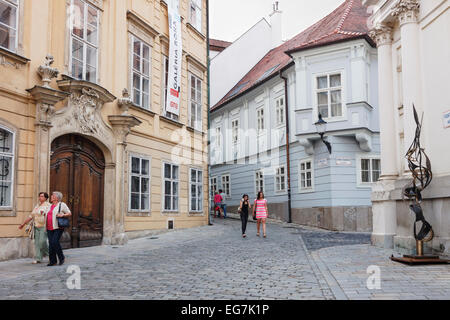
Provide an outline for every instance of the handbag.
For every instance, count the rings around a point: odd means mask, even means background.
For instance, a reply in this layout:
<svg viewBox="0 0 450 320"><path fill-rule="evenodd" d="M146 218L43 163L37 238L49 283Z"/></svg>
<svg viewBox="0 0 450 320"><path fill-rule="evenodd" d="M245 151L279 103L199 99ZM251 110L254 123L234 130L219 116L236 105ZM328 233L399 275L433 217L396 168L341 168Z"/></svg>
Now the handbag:
<svg viewBox="0 0 450 320"><path fill-rule="evenodd" d="M25 231L26 235L31 239L34 239L34 219L32 219L26 226Z"/></svg>
<svg viewBox="0 0 450 320"><path fill-rule="evenodd" d="M57 217L58 227L61 228L65 228L70 226L70 223L68 218L64 217ZM61 209L61 202L59 205L58 215L60 213Z"/></svg>

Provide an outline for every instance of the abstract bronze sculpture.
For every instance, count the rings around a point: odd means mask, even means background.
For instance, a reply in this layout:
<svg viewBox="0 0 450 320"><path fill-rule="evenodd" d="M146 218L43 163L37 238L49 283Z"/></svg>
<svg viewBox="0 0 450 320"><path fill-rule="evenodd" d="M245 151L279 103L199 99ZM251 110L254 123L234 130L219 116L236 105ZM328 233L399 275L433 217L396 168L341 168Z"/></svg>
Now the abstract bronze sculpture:
<svg viewBox="0 0 450 320"><path fill-rule="evenodd" d="M420 122L414 104L413 106L414 117L416 124L416 130L414 140L407 152L405 157L407 158L409 168L412 174L413 182L403 189L402 198L407 197L412 203L409 207L411 211L415 214L414 231L414 236L416 240L416 255L404 255L403 258L396 258L392 256L390 260L411 264L444 263L448 263L448 260L441 260L439 256L429 255L423 255L423 243L431 241L434 237L434 233L431 225L425 219L421 205L422 199L422 191L431 183L432 179L431 163L420 143L420 138L423 119L423 114ZM423 222L419 233L417 233L416 223Z"/></svg>

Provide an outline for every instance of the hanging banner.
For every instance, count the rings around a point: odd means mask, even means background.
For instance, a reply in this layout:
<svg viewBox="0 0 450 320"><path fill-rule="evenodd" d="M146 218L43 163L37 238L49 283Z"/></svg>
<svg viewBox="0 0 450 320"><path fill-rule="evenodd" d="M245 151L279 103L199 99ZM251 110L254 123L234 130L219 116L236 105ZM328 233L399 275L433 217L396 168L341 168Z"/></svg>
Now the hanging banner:
<svg viewBox="0 0 450 320"><path fill-rule="evenodd" d="M181 17L179 13L179 0L168 0L168 11L169 33L170 40L169 43L169 58L168 79L166 111L179 116L180 102L181 80L182 48L181 21Z"/></svg>

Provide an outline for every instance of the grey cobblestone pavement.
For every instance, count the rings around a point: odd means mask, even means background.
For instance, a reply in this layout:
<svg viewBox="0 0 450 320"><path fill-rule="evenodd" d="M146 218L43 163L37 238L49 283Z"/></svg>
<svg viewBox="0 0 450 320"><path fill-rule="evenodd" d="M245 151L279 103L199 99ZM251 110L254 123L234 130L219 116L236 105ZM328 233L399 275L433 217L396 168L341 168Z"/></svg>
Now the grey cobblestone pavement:
<svg viewBox="0 0 450 320"><path fill-rule="evenodd" d="M256 237L255 223L249 223L247 239L240 237L240 222L232 219L214 221L215 225L183 230L178 230L131 241L127 245L118 247L111 246L66 250L66 265L48 268L46 264L32 265L30 259L0 262L0 299L160 299L164 300L181 299L201 300L206 299L232 300L239 299L282 299L286 300L321 299L354 299L405 298L409 299L450 298L450 266L441 266L413 268L395 264L388 259L390 252L372 247L367 244L367 234L342 234L277 223L268 224L268 235L266 239ZM369 291L366 286L367 277L366 268L370 264L380 265L382 274L381 290ZM65 284L70 275L66 272L69 265L78 265L81 270L81 290L69 290Z"/></svg>

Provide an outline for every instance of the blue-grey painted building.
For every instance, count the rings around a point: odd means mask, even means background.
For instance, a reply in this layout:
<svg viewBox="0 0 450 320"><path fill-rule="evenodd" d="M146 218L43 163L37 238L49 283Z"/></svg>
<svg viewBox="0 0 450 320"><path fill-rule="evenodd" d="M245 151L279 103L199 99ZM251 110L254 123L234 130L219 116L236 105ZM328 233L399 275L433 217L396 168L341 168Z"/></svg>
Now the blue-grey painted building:
<svg viewBox="0 0 450 320"><path fill-rule="evenodd" d="M377 76L377 51L373 42L367 34L367 9L361 4L361 0L348 0L329 15L295 37L272 50L255 66L210 110L211 145L210 162L210 179L211 193L222 188L227 195L228 210L235 211L244 192L254 199L259 190L263 190L268 201L270 216L287 221L334 230L357 231L372 231L371 186L380 176L380 157ZM332 146L331 155L318 134L314 123L318 121L319 112L327 123L325 138ZM291 209L289 215L289 179L290 181ZM286 152L289 147L289 166ZM285 140L289 134L288 145Z"/></svg>

